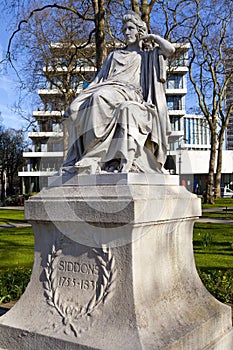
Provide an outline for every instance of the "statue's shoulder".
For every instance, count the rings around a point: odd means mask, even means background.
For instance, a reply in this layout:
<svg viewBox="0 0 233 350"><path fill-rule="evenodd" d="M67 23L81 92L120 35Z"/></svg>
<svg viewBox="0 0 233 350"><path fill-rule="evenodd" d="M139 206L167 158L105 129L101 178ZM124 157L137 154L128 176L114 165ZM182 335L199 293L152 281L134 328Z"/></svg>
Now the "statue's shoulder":
<svg viewBox="0 0 233 350"><path fill-rule="evenodd" d="M113 51L109 53L106 59L107 62L110 62L112 59L114 55L116 50L113 50Z"/></svg>
<svg viewBox="0 0 233 350"><path fill-rule="evenodd" d="M124 50L124 48L116 48L118 49L114 49L108 56L109 57L113 57L113 56L121 54Z"/></svg>

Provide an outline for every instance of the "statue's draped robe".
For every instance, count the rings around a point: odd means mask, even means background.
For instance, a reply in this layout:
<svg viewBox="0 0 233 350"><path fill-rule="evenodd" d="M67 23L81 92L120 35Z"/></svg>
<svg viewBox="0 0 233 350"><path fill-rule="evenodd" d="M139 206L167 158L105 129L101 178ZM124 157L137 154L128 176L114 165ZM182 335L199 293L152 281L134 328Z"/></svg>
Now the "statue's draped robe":
<svg viewBox="0 0 233 350"><path fill-rule="evenodd" d="M117 50L110 54L95 79L72 103L66 113L69 138L69 148L64 167L73 165L85 169L90 173L95 173L102 169L113 159L119 159L121 172L129 172L133 166L144 172L160 172L166 158L166 152L167 136L170 132L170 125L165 96L164 85L160 80L160 73L158 47L152 51L143 52L132 52L125 50ZM148 143L154 147L147 147ZM163 58L167 54L163 52Z"/></svg>

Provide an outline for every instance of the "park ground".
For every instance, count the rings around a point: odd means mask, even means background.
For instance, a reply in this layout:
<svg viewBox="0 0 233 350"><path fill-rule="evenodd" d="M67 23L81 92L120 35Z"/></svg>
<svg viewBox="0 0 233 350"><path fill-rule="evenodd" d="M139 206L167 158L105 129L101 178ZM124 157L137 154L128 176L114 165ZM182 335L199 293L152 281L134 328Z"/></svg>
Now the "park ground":
<svg viewBox="0 0 233 350"><path fill-rule="evenodd" d="M214 206L203 205L203 214L201 218L196 221L194 228L193 244L195 260L198 272L207 289L217 298L221 301L233 306L233 199L219 199ZM24 219L24 207L6 207L0 209L0 305L0 315L8 310L15 303L22 293L26 286L30 278L31 270L33 264L34 248L34 240L32 228Z"/></svg>

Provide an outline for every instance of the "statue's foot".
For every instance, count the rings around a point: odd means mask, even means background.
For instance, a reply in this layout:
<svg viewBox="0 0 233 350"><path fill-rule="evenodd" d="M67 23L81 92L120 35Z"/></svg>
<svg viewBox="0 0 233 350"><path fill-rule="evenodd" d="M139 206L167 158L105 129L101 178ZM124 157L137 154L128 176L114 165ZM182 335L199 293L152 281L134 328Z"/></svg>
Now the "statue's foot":
<svg viewBox="0 0 233 350"><path fill-rule="evenodd" d="M131 167L129 172L132 173L143 173L142 169L135 163L133 163Z"/></svg>
<svg viewBox="0 0 233 350"><path fill-rule="evenodd" d="M71 166L64 166L60 168L59 173L60 175L64 175L75 174L77 173L77 168L73 165Z"/></svg>
<svg viewBox="0 0 233 350"><path fill-rule="evenodd" d="M121 162L119 159L114 159L106 163L105 164L102 168L102 170L103 170L107 172L112 172L116 173L121 172L121 167L122 169Z"/></svg>

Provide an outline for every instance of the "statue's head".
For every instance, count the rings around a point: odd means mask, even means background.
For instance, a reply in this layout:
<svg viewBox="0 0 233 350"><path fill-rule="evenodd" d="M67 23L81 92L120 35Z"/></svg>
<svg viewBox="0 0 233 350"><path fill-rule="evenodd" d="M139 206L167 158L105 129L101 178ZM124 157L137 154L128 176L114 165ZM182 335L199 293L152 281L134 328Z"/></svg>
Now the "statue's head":
<svg viewBox="0 0 233 350"><path fill-rule="evenodd" d="M130 22L134 23L137 28L138 32L138 36L140 37L145 35L148 34L148 31L146 23L143 21L142 20L138 14L133 11L128 10L130 11L125 12L127 13L123 16L122 26L124 29L124 25L128 22Z"/></svg>

